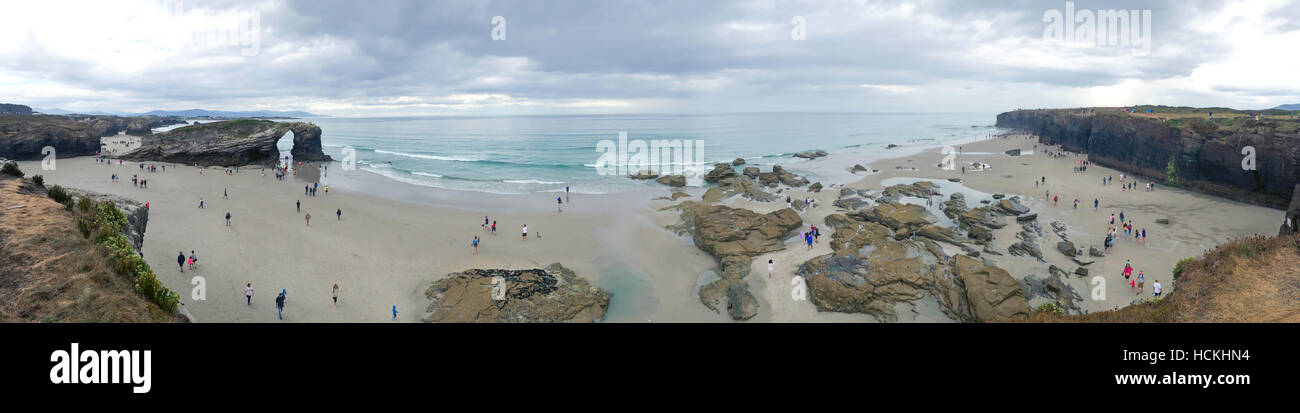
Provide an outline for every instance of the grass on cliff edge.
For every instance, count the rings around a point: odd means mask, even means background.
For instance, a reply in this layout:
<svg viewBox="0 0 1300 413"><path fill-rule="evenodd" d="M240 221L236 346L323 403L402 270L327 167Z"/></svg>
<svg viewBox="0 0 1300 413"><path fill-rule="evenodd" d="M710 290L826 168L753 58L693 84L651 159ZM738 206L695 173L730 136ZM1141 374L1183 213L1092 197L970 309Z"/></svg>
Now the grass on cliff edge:
<svg viewBox="0 0 1300 413"><path fill-rule="evenodd" d="M114 274L102 252L79 232L75 217L62 205L46 196L42 191L23 179L0 178L0 322L180 322L135 291L132 281Z"/></svg>
<svg viewBox="0 0 1300 413"><path fill-rule="evenodd" d="M1221 245L1202 256L1188 261L1177 279L1177 288L1162 299L1114 310L1074 316L1064 316L1046 312L1035 312L1028 321L1033 322L1300 322L1300 235L1272 237L1253 237L1235 240ZM1157 278L1167 289L1173 282L1171 274L1149 274L1144 298L1150 298L1151 286Z"/></svg>

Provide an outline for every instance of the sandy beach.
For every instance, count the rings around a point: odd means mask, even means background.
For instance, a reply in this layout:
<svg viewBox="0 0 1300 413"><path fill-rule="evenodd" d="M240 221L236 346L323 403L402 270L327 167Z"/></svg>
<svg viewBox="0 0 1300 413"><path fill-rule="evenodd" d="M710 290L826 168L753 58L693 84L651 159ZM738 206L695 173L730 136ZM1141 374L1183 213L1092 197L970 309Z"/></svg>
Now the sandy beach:
<svg viewBox="0 0 1300 413"><path fill-rule="evenodd" d="M392 322L392 305L398 306L398 321L419 322L429 301L423 296L428 284L452 272L473 268L535 269L557 261L613 294L606 322L726 322L729 318L706 309L697 296L700 280L717 267L712 258L664 227L676 222L677 212L660 209L677 203L663 198L670 189L596 195L572 193L562 212L556 212L555 193L507 195L437 189L396 183L363 171L342 171L338 163L327 164L328 174L312 166L281 181L255 167L242 167L238 173L168 164L166 172L142 172L137 164L98 163L89 157L58 160L57 171L40 171L51 184L120 195L150 203L150 218L142 252L167 286L181 293L185 310L199 322L278 322L273 299L283 288L287 296L285 322ZM940 148L900 151L904 156L865 164L876 173L848 174L856 181L830 184L818 194L802 188L785 189L781 196L814 198L818 206L802 212L804 226L819 225L825 238L809 250L793 235L785 250L755 258L748 281L761 306L755 322L874 322L869 315L819 312L809 301L792 298L792 273L808 259L831 252L825 216L842 211L832 206L842 186L870 190L921 179L934 180L946 196L953 190L1019 195L1044 224L1059 220L1069 226L1068 238L1084 250L1102 244L1110 214L1122 212L1149 236L1146 244L1121 239L1107 256L1095 259L1088 277L1070 276L1067 281L1080 293L1092 292L1091 277L1101 275L1106 281L1103 301L1086 296L1080 307L1093 312L1125 306L1138 296L1119 274L1126 259L1148 276L1148 287L1158 278L1168 292L1178 287L1167 278L1174 263L1234 237L1275 233L1283 212L1169 188L1121 192L1119 172L1094 166L1085 174L1071 172L1081 157L1052 158L1032 151L1035 141L1015 136L962 144L956 163L984 162L994 166L990 171L964 173L939 169ZM1054 248L1059 237L1049 232L1040 240L1045 262L1004 253L1019 227L1011 225L995 233L994 248L1005 255L989 257L1019 280L1033 274L1045 275L1053 264L1069 271L1078 266ZM935 306L925 300L897 308L899 322L951 322ZM846 170L863 160L834 155L800 164L810 170ZM760 203L737 197L722 203L765 213L786 207L784 202ZM177 252L199 256L198 268L181 273L176 266ZM208 293L204 301L191 298L193 276L204 276ZM330 191L304 196L303 187L317 181L330 184ZM484 214L498 223L496 236L481 228ZM251 281L256 292L251 306L245 303L243 289ZM148 190L131 186L132 174L149 179ZM334 282L342 289L336 309L329 298ZM476 234L483 239L477 255L471 255L470 242ZM1047 189L1063 198L1056 207L1042 195ZM529 224L529 240L520 240L520 225ZM22 168L39 172L40 163L26 162ZM1115 185L1101 186L1104 176L1115 176ZM767 259L775 260L775 272L768 278ZM1007 149L1022 149L1024 156L1005 155ZM696 199L704 188L685 188ZM232 213L232 226L223 223L226 211ZM1092 199L1100 199L1100 208L1093 212ZM1078 210L1072 207L1074 197L1082 200Z"/></svg>

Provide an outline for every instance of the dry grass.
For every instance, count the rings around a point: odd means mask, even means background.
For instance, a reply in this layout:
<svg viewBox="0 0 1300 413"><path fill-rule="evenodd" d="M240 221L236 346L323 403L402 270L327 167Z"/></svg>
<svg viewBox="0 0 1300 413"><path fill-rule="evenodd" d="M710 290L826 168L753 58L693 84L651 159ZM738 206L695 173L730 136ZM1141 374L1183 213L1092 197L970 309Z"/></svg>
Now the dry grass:
<svg viewBox="0 0 1300 413"><path fill-rule="evenodd" d="M1177 280L1177 289L1160 301L1127 307L1119 310L1101 312L1078 316L1060 316L1038 312L1028 321L1035 322L1226 322L1235 323L1258 322L1300 322L1300 234L1281 237L1254 237L1236 240L1222 245L1190 263Z"/></svg>
<svg viewBox="0 0 1300 413"><path fill-rule="evenodd" d="M62 205L50 199L28 181L17 179L0 179L0 322L168 322L179 321L135 292L131 281L114 275L107 264L107 257L78 232L75 219ZM22 208L9 208L23 204Z"/></svg>

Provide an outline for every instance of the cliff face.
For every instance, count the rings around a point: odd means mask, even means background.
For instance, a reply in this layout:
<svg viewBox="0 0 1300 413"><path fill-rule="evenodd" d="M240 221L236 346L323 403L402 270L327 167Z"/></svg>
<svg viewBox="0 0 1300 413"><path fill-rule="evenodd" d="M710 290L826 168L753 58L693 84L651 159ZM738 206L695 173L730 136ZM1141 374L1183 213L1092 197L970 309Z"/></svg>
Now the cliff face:
<svg viewBox="0 0 1300 413"><path fill-rule="evenodd" d="M140 148L124 154L121 158L131 160L171 162L206 166L273 165L280 156L276 144L287 132L294 132L293 145L291 153L296 161L328 161L332 159L323 153L320 140L321 130L315 124L301 122L281 123L263 120L241 119L237 120L193 125L143 137Z"/></svg>
<svg viewBox="0 0 1300 413"><path fill-rule="evenodd" d="M1067 150L1087 153L1091 162L1166 184L1167 168L1172 159L1180 187L1277 208L1285 208L1290 201L1300 168L1300 135L1274 132L1266 122L1234 130L1220 130L1206 123L1191 122L1189 127L1175 127L1156 119L1139 117L1117 112L1085 114L1067 110L1018 110L997 115L997 126L1022 129L1040 136L1044 143L1061 145ZM1243 150L1247 145L1255 148L1255 170L1243 169Z"/></svg>
<svg viewBox="0 0 1300 413"><path fill-rule="evenodd" d="M18 160L36 160L42 158L41 150L48 145L55 148L57 157L94 155L100 148L100 137L117 135L120 131L135 136L142 136L152 134L152 128L183 122L175 118L127 118L111 116L90 116L76 117L52 115L0 115L0 157Z"/></svg>

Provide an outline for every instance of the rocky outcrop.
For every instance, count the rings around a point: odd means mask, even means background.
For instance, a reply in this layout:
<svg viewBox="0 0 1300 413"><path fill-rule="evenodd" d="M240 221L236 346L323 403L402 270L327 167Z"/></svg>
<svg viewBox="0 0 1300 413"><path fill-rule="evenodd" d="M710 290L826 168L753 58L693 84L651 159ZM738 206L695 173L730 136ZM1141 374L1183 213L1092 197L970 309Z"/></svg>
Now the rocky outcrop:
<svg viewBox="0 0 1300 413"><path fill-rule="evenodd" d="M294 160L307 162L330 161L330 157L323 153L320 140L321 130L315 124L301 122L285 123L263 120L241 119L236 120L193 125L143 137L140 148L124 154L122 158L130 160L158 161L207 166L274 165L280 157L276 144L287 132L294 134L291 152Z"/></svg>
<svg viewBox="0 0 1300 413"><path fill-rule="evenodd" d="M684 175L669 175L660 177L655 181L661 184L666 185L673 187L682 187L686 185L686 180Z"/></svg>
<svg viewBox="0 0 1300 413"><path fill-rule="evenodd" d="M1229 130L1201 119L1190 119L1169 122L1117 112L1091 111L1085 114L1075 110L1018 110L997 115L997 126L1018 129L1040 136L1043 143L1060 145L1067 150L1087 153L1090 162L1164 183L1171 161L1180 186L1202 192L1279 208L1286 207L1300 178L1300 134L1279 132L1277 121L1237 120L1243 124ZM1247 146L1253 147L1256 167L1253 171L1243 168L1243 149Z"/></svg>
<svg viewBox="0 0 1300 413"><path fill-rule="evenodd" d="M646 180L658 178L659 174L656 172L648 170L641 170L630 176L630 178L637 180Z"/></svg>
<svg viewBox="0 0 1300 413"><path fill-rule="evenodd" d="M1284 219L1279 231L1279 235L1287 235L1300 233L1300 185L1297 185L1285 214Z"/></svg>
<svg viewBox="0 0 1300 413"><path fill-rule="evenodd" d="M742 158L737 158L731 162L733 166L738 166L743 165L747 162Z"/></svg>
<svg viewBox="0 0 1300 413"><path fill-rule="evenodd" d="M734 177L736 176L735 171L731 165L723 163L714 164L714 169L707 173L703 178L704 181L710 183L716 183L724 179Z"/></svg>
<svg viewBox="0 0 1300 413"><path fill-rule="evenodd" d="M541 269L515 270L491 269L473 269L450 274L446 278L432 283L426 291L426 297L431 300L423 320L427 322L455 322L520 323L595 322L603 320L611 298L610 293L591 285L572 271L556 263Z"/></svg>
<svg viewBox="0 0 1300 413"><path fill-rule="evenodd" d="M799 176L786 170L779 165L774 165L771 172L763 173L759 173L757 178L764 186L775 187L781 184L793 187L800 187L808 184L809 182L806 178Z"/></svg>
<svg viewBox="0 0 1300 413"><path fill-rule="evenodd" d="M705 306L715 311L725 310L735 320L747 320L757 314L758 305L744 280L750 271L752 257L784 249L784 240L788 234L801 226L802 220L796 212L788 208L765 214L760 214L749 210L722 206L698 205L691 203L682 207L683 221L692 227L690 231L696 246L714 257L719 263L719 277L701 287L699 293L701 301Z"/></svg>
<svg viewBox="0 0 1300 413"><path fill-rule="evenodd" d="M64 188L75 199L85 196L96 202L110 201L125 215L128 221L128 226L122 231L132 242L134 247L137 251L141 250L149 216L149 210L144 203L112 194L106 194L72 188Z"/></svg>
<svg viewBox="0 0 1300 413"><path fill-rule="evenodd" d="M35 160L44 158L43 149L48 146L54 148L56 156L63 157L95 155L101 148L100 137L116 135L121 131L138 136L151 134L151 128L181 122L173 118L126 118L111 116L85 116L81 117L46 115L0 115L0 158L19 160Z"/></svg>
<svg viewBox="0 0 1300 413"><path fill-rule="evenodd" d="M971 322L1022 319L1028 316L1029 310L1019 284L1005 271L965 255L947 256L935 241L927 237L933 230L928 226L915 236L898 239L894 230L880 223L868 221L849 215L834 214L826 218L826 224L834 229L830 245L833 252L810 260L799 267L795 274L806 279L810 299L819 311L866 313L884 321L897 321L896 307L900 304L914 304L928 296L938 302L942 311L955 320Z"/></svg>
<svg viewBox="0 0 1300 413"><path fill-rule="evenodd" d="M821 150L811 150L799 152L793 155L794 157L808 159L813 159L827 156L829 154L825 151Z"/></svg>

